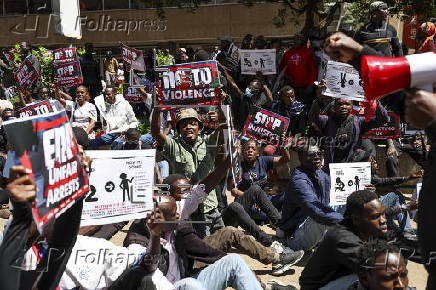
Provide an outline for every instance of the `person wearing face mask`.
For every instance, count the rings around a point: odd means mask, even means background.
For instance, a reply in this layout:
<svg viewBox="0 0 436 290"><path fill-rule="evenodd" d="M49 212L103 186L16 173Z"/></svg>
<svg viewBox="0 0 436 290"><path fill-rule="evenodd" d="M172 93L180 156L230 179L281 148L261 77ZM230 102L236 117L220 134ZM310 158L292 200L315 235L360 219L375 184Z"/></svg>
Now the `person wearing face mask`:
<svg viewBox="0 0 436 290"><path fill-rule="evenodd" d="M84 129L87 134L93 136L93 130L95 126L97 119L97 111L95 105L89 102L90 96L87 87L81 85L76 88L76 100L72 101L70 96L62 92L57 87L55 90L55 96L58 101L65 107L66 111L71 112L70 120L73 127L79 127Z"/></svg>

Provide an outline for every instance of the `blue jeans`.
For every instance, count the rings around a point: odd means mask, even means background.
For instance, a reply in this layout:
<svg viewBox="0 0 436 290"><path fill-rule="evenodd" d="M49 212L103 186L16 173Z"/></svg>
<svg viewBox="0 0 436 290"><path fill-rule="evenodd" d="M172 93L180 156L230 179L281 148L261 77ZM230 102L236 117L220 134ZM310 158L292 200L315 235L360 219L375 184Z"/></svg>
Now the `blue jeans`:
<svg viewBox="0 0 436 290"><path fill-rule="evenodd" d="M104 134L92 140L90 140L90 148L93 150L97 150L101 146L112 144L111 147L111 149L115 147L118 143L122 142L123 141L119 138L117 138L121 135L118 133L111 133L109 134Z"/></svg>
<svg viewBox="0 0 436 290"><path fill-rule="evenodd" d="M397 214L395 218L398 223L398 227L394 222L394 216L387 216L387 223L388 229L393 230L398 230L403 231L412 229L410 222L410 218L408 212L402 212ZM399 206L405 203L405 199L401 192L396 191L388 193L384 196L380 197L380 200L385 207L392 207Z"/></svg>
<svg viewBox="0 0 436 290"><path fill-rule="evenodd" d="M164 179L169 176L169 165L168 161L164 160L161 161L157 163L161 176L162 179Z"/></svg>
<svg viewBox="0 0 436 290"><path fill-rule="evenodd" d="M177 290L222 290L228 287L232 287L237 290L255 290L257 289L262 290L262 287L247 264L243 261L241 257L237 255L227 255L204 269L196 275L191 278L185 278L175 283L174 285Z"/></svg>

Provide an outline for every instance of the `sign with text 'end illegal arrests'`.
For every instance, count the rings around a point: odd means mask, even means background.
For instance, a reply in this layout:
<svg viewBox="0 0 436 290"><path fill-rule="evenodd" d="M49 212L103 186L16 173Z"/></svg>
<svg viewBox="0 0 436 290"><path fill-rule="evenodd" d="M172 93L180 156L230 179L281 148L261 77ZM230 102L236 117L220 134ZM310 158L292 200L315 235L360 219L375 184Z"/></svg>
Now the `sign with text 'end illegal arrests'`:
<svg viewBox="0 0 436 290"><path fill-rule="evenodd" d="M15 165L20 165L32 170L32 176L37 186L36 200L32 204L33 216L39 231L43 233L46 226L63 213L85 194L88 190L88 176L82 166L77 143L74 137L71 126L65 111L61 111L44 115L12 120L4 123L4 127L11 147Z"/></svg>
<svg viewBox="0 0 436 290"><path fill-rule="evenodd" d="M176 65L162 66L158 67L159 71L159 78L156 84L159 107L168 109L172 107L183 106L206 105L220 105L220 83L216 61L203 61Z"/></svg>
<svg viewBox="0 0 436 290"><path fill-rule="evenodd" d="M280 145L280 139L281 135L287 131L289 124L289 119L287 118L260 108L256 107L255 111L251 114L249 116L245 124L242 134L249 137L253 138L259 141L267 144L276 145Z"/></svg>
<svg viewBox="0 0 436 290"><path fill-rule="evenodd" d="M91 157L93 161L91 165L90 184L90 191L84 201L81 223L81 226L110 224L129 220L146 218L148 212L153 209L153 203L152 199L155 162L155 149L148 150L112 150L86 151L87 155Z"/></svg>

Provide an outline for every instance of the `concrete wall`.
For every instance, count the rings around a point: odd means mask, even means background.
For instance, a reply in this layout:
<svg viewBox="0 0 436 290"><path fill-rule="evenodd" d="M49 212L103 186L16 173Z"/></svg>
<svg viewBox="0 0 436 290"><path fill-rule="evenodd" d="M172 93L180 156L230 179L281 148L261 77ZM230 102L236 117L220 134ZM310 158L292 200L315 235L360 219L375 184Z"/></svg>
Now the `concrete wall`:
<svg viewBox="0 0 436 290"><path fill-rule="evenodd" d="M33 44L40 45L51 45L71 43L81 43L92 42L97 46L114 45L120 41L129 44L142 44L171 41L211 42L216 43L219 36L228 35L239 38L248 33L270 37L284 37L293 35L301 28L297 25L290 25L280 28L275 27L271 21L282 6L280 3L263 3L250 7L240 4L231 4L199 7L196 13L190 13L183 9L173 8L166 9L166 19L157 19L154 9L134 10L120 10L83 12L77 24L82 26L83 39L79 40L69 39L55 33L55 23L57 19L48 15L36 15L0 17L0 26L4 30L0 34L0 46L10 46L21 41L29 41ZM305 22L303 17L299 23Z"/></svg>

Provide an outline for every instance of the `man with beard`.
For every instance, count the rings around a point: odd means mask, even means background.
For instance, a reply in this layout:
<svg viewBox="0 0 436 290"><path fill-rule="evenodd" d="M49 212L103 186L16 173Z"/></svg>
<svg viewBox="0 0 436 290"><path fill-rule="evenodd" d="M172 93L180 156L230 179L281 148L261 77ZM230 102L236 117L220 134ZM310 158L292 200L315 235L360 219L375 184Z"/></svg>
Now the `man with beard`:
<svg viewBox="0 0 436 290"><path fill-rule="evenodd" d="M389 117L385 108L378 102L374 118L373 116L370 121L366 122L365 117L352 115L352 101L345 99L336 99L334 103L332 115L320 115L320 99L317 99L313 104L309 114L309 120L315 124L323 135L327 137L323 146L325 150L326 166L330 163L338 163L350 161L355 151L361 144L361 136L369 129L378 124L380 125L389 121Z"/></svg>
<svg viewBox="0 0 436 290"><path fill-rule="evenodd" d="M330 200L330 177L321 169L323 162L323 152L315 145L302 145L299 149L299 158L301 165L291 172L289 185L286 191L282 211L282 219L279 225L280 229L287 233L289 247L294 251L303 250L310 250L316 246L319 242L328 228L339 222L343 219L342 215L329 206Z"/></svg>

